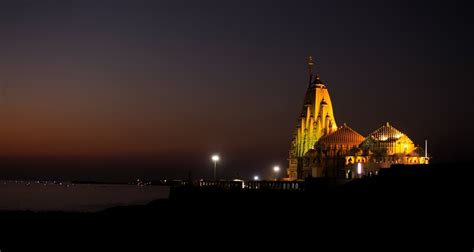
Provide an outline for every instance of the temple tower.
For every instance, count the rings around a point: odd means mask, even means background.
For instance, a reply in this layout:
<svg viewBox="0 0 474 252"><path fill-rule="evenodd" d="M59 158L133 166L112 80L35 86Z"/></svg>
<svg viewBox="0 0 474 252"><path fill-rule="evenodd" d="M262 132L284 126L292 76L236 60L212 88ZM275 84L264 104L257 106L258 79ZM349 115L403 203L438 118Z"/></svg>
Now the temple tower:
<svg viewBox="0 0 474 252"><path fill-rule="evenodd" d="M313 69L315 64L311 55L308 59L308 69L309 83L303 102L303 107L297 121L296 129L294 131L289 154L289 166L287 172L290 180L303 179L302 172L302 158L306 152L314 147L315 143L323 136L327 135L337 130L337 126L333 112L333 108L327 87L321 80L319 74L313 74Z"/></svg>

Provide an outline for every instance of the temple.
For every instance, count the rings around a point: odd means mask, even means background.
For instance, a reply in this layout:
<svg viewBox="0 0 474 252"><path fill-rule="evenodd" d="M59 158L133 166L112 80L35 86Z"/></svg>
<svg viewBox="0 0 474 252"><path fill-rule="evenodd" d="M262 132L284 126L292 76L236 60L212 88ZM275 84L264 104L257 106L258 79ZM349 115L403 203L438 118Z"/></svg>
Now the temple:
<svg viewBox="0 0 474 252"><path fill-rule="evenodd" d="M304 99L303 107L297 121L296 128L293 134L289 156L289 165L287 171L287 180L298 180L310 177L343 177L350 178L378 173L379 169L389 167L393 164L428 164L429 159L426 152L423 157L423 151L420 147L416 147L412 140L406 135L392 126L388 122L367 136L363 136L345 124L337 128L337 126L328 89L317 74L313 74L314 60L309 56L308 63L308 87Z"/></svg>

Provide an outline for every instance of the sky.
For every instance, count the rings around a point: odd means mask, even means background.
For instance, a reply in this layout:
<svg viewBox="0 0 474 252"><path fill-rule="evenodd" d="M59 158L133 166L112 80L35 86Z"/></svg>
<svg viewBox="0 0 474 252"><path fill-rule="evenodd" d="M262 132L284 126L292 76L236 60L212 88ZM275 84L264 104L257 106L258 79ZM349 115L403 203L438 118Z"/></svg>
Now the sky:
<svg viewBox="0 0 474 252"><path fill-rule="evenodd" d="M387 121L422 146L428 138L430 154L436 162L472 161L474 135L472 131L474 63L473 19L465 2L407 1L263 1L33 1L7 1L0 2L0 178L38 178L123 180L141 178L187 177L204 178L212 176L211 154L219 153L218 175L223 178L270 177L274 164L286 169L289 146L307 86L306 58L311 54L316 60L315 70L329 89L337 124L346 123L365 137Z"/></svg>

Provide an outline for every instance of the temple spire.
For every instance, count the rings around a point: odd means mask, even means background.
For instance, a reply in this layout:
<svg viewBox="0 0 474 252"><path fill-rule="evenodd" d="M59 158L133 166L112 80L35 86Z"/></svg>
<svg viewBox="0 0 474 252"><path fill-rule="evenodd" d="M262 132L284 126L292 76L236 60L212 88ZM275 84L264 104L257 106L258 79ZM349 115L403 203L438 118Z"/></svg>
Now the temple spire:
<svg viewBox="0 0 474 252"><path fill-rule="evenodd" d="M309 82L309 86L311 86L313 74L313 68L315 63L314 62L312 56L309 56L308 59L308 66Z"/></svg>

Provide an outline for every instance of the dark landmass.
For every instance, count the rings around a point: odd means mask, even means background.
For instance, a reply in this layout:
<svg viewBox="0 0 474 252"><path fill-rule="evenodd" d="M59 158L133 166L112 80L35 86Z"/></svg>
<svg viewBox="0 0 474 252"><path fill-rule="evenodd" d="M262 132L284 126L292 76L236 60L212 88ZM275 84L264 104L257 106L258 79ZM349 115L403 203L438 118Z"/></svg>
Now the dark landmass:
<svg viewBox="0 0 474 252"><path fill-rule="evenodd" d="M4 231L9 229L9 237L41 237L41 235L63 235L69 233L76 235L81 232L87 236L105 233L166 237L170 236L185 237L206 237L205 241L209 242L207 234L212 234L230 239L239 235L259 240L262 235L269 234L276 235L278 242L289 244L284 239L296 239L301 242L321 242L325 239L346 240L357 236L370 243L381 238L401 242L411 241L421 243L428 247L447 240L447 236L452 236L459 241L465 241L468 248L472 247L472 239L465 239L472 236L473 202L473 172L470 164L442 164L426 166L396 166L380 172L378 176L350 181L342 185L336 185L325 178L308 180L304 191L226 189L185 186L177 186L172 188L169 199L157 200L143 206L116 207L95 213L77 213L13 211L0 213L0 220ZM433 237L429 240L420 240L424 235ZM444 237L438 241L434 237Z"/></svg>

